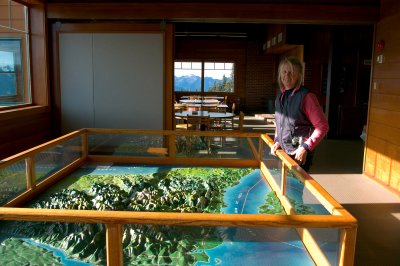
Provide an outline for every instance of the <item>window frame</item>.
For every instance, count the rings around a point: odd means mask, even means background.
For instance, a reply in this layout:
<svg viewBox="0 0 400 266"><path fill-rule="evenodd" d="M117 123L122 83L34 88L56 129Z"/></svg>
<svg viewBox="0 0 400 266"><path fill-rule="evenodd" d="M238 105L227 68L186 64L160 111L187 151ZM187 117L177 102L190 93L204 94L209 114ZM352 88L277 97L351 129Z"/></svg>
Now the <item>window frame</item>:
<svg viewBox="0 0 400 266"><path fill-rule="evenodd" d="M5 29L0 37L0 41L5 40L3 41L17 40L19 41L18 54L18 59L14 64L14 72L16 75L16 82L15 87L16 95L8 95L0 96L0 112L6 110L15 109L17 110L22 107L31 106L33 103L31 77L31 39L30 18L31 6L27 3L19 1L11 0L5 8L9 7L5 17L6 19L8 15L8 25L1 25Z"/></svg>
<svg viewBox="0 0 400 266"><path fill-rule="evenodd" d="M178 59L174 60L174 81L175 79L175 64L178 63L201 63L201 74L200 79L201 77L200 91L189 91L191 90L177 91L175 89L175 82L173 88L174 93L179 93L198 94L202 95L221 94L235 94L236 92L236 70L237 72L236 62L233 60L225 60L217 59L219 60L199 59L192 59L194 60L189 59L181 60ZM233 73L233 89L231 92L221 91L216 91L208 92L210 91L205 91L205 71L206 71L205 67L206 63L210 63L219 64L219 63L226 64L231 64L233 65L232 69Z"/></svg>

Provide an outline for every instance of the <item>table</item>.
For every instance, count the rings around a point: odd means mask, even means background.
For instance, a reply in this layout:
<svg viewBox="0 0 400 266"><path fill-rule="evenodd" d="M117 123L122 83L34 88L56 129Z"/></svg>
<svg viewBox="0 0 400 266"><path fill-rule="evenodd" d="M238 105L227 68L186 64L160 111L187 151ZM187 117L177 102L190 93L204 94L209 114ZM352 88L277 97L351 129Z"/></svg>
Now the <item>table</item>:
<svg viewBox="0 0 400 266"><path fill-rule="evenodd" d="M211 120L212 119L223 119L236 117L234 113L226 112L216 112L200 111L196 111L198 112L193 114L193 111L183 111L181 112L177 112L175 113L175 117L182 118L184 118L188 116L188 115L205 116L209 116Z"/></svg>
<svg viewBox="0 0 400 266"><path fill-rule="evenodd" d="M191 99L185 99L183 100L179 100L180 103L193 104L213 104L217 105L219 104L219 100L213 99L202 99L204 100L198 99L189 100Z"/></svg>
<svg viewBox="0 0 400 266"><path fill-rule="evenodd" d="M184 111L180 112L176 112L175 114L175 118L181 119L185 119L188 115L191 116L207 117L207 116L212 120L217 121L216 126L217 124L221 125L218 127L221 131L225 126L225 122L223 124L222 121L227 121L225 120L228 119L232 119L236 116L235 115L234 113L226 112L218 112L198 111L194 113L193 112L193 111Z"/></svg>
<svg viewBox="0 0 400 266"><path fill-rule="evenodd" d="M220 103L218 100L212 99L206 99L204 100L180 100L180 102L179 104L175 104L176 107L182 105L187 107L191 110L188 111L193 111L200 110L203 108L212 108L227 109L228 107L228 105L224 103Z"/></svg>
<svg viewBox="0 0 400 266"><path fill-rule="evenodd" d="M222 100L226 97L222 96L181 96L180 99L190 99L190 97L196 97L198 99L213 99Z"/></svg>

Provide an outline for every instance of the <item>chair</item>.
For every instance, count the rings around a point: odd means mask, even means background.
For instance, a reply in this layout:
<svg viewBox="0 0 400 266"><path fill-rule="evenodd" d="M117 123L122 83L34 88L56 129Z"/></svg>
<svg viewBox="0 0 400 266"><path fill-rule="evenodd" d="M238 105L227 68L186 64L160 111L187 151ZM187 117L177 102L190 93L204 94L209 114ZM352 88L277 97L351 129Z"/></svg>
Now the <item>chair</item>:
<svg viewBox="0 0 400 266"><path fill-rule="evenodd" d="M241 111L239 114L238 119L238 123L237 125L233 123L232 122L232 126L233 127L229 128L229 130L242 131L243 131L244 125L243 127L244 123L244 113ZM233 117L232 119L234 119Z"/></svg>
<svg viewBox="0 0 400 266"><path fill-rule="evenodd" d="M244 117L244 113L241 111L239 114L239 119L238 123L237 130L242 131L243 131Z"/></svg>
<svg viewBox="0 0 400 266"><path fill-rule="evenodd" d="M234 118L235 116L232 116L232 117L229 122L231 128L233 129L234 127ZM232 103L231 111L233 115L236 115L235 114L235 107L236 107L235 103ZM228 125L227 120L225 124Z"/></svg>
<svg viewBox="0 0 400 266"><path fill-rule="evenodd" d="M211 121L209 116L189 115L187 117L187 123L192 125L193 126L187 129L190 130L206 130L204 131L210 130L211 125ZM208 154L212 153L211 152L211 138L207 136L189 136L185 139L187 139L187 147L191 152L192 148L193 142L197 142L195 141L198 140L205 145Z"/></svg>
<svg viewBox="0 0 400 266"><path fill-rule="evenodd" d="M185 120L185 118L175 116L175 129L181 130L179 129L187 130L187 127L191 127L191 125L188 125ZM174 104L174 112L177 113L181 113L184 111L188 110L188 108L187 104Z"/></svg>
<svg viewBox="0 0 400 266"><path fill-rule="evenodd" d="M189 129L187 130L209 130L210 128L210 117L208 116L189 115L188 115L186 120L188 125L189 124L193 126Z"/></svg>
<svg viewBox="0 0 400 266"><path fill-rule="evenodd" d="M235 103L232 103L231 111L234 115L235 111L235 107L236 107Z"/></svg>
<svg viewBox="0 0 400 266"><path fill-rule="evenodd" d="M186 121L188 120L184 121L185 120L181 118L177 118L175 119L176 123L175 126L175 130L192 130L194 129L194 125L191 124Z"/></svg>
<svg viewBox="0 0 400 266"><path fill-rule="evenodd" d="M224 130L226 126L226 118L224 117L221 117L217 118L213 118L211 122L211 130ZM226 112L225 110L218 108L214 108L213 110L209 110L209 112L217 113L221 113L225 114Z"/></svg>
<svg viewBox="0 0 400 266"><path fill-rule="evenodd" d="M218 112L218 107L216 106L204 106L204 111L213 112Z"/></svg>

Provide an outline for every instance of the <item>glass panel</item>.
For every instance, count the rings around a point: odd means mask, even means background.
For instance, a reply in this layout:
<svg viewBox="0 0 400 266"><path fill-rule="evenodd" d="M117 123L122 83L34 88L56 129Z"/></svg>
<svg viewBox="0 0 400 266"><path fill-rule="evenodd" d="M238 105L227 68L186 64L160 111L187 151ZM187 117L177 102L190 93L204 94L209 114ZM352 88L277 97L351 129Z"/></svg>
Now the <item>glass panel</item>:
<svg viewBox="0 0 400 266"><path fill-rule="evenodd" d="M234 92L234 74L233 63L225 63L209 62L205 62L204 81L204 92Z"/></svg>
<svg viewBox="0 0 400 266"><path fill-rule="evenodd" d="M72 265L76 266L99 265L106 265L106 244L105 225L99 224L68 223L60 222L41 222L19 221L0 221L0 265Z"/></svg>
<svg viewBox="0 0 400 266"><path fill-rule="evenodd" d="M295 230L288 228L245 228L225 227L163 226L141 225L127 225L123 228L124 258L124 265L248 265L315 265Z"/></svg>
<svg viewBox="0 0 400 266"><path fill-rule="evenodd" d="M222 136L176 136L176 157L199 158L220 158L243 159L256 159L253 153L248 139L244 137Z"/></svg>
<svg viewBox="0 0 400 266"><path fill-rule="evenodd" d="M314 195L309 191L309 189L304 186L304 182L299 179L293 172L289 170L288 172L286 186L286 195L294 208L297 214L305 215L309 214L330 215L330 214Z"/></svg>
<svg viewBox="0 0 400 266"><path fill-rule="evenodd" d="M16 103L23 103L24 97L24 89L23 71L21 57L21 39L5 39L0 37L0 106L14 105Z"/></svg>
<svg viewBox="0 0 400 266"><path fill-rule="evenodd" d="M35 155L35 162L36 180L40 181L48 177L58 171L62 169L73 162L82 157L82 150L81 137L76 137L72 139L59 144L56 146L48 149Z"/></svg>
<svg viewBox="0 0 400 266"><path fill-rule="evenodd" d="M153 157L166 156L168 153L168 144L167 137L160 135L151 135L129 134L93 134L89 136L89 154L94 155L104 155L127 156L138 156Z"/></svg>
<svg viewBox="0 0 400 266"><path fill-rule="evenodd" d="M17 105L31 103L30 94L29 61L28 56L29 45L28 40L29 34L27 24L27 8L23 5L9 0L6 4L1 6L0 19L0 90L0 107L4 106L4 107Z"/></svg>
<svg viewBox="0 0 400 266"><path fill-rule="evenodd" d="M201 68L202 62L175 62L174 77L174 91L177 92L181 91L190 92L201 92L201 81L202 73Z"/></svg>
<svg viewBox="0 0 400 266"><path fill-rule="evenodd" d="M340 238L340 229L334 228L310 228L309 231L317 243L323 253L326 257L330 263L330 265L339 265Z"/></svg>
<svg viewBox="0 0 400 266"><path fill-rule="evenodd" d="M279 187L281 187L282 171L282 162L278 157L271 154L271 150L269 146L267 144L263 143L262 154L262 160L267 167L268 170Z"/></svg>
<svg viewBox="0 0 400 266"><path fill-rule="evenodd" d="M27 186L26 173L26 164L24 159L9 166L0 169L0 206L4 204L26 190Z"/></svg>
<svg viewBox="0 0 400 266"><path fill-rule="evenodd" d="M14 98L17 94L17 89L16 74L14 73L0 73L0 97L3 96L9 96L7 97L14 96ZM0 59L2 56L0 51L0 53Z"/></svg>

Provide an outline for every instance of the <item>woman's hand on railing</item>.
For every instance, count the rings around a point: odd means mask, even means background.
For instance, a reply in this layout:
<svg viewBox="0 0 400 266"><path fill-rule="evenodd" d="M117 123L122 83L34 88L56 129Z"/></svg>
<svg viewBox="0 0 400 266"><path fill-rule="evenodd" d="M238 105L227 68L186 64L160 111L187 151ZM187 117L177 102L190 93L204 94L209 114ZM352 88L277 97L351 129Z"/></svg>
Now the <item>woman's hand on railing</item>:
<svg viewBox="0 0 400 266"><path fill-rule="evenodd" d="M271 154L275 156L277 156L276 153L276 152L280 147L280 146L279 142L275 142L273 146L271 148Z"/></svg>
<svg viewBox="0 0 400 266"><path fill-rule="evenodd" d="M306 162L307 155L307 151L304 147L300 146L294 151L289 155L294 155L294 158L296 162L300 165L304 165Z"/></svg>

